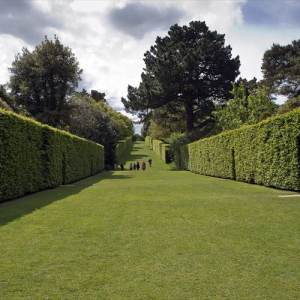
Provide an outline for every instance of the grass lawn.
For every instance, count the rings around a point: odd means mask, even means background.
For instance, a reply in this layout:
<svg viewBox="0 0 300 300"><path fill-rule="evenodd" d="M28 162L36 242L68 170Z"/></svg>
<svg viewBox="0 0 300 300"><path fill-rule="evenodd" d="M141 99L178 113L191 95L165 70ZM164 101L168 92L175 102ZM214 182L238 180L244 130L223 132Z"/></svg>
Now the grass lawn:
<svg viewBox="0 0 300 300"><path fill-rule="evenodd" d="M300 299L300 198L281 198L277 196L293 193L243 183L202 176L183 171L171 171L143 142L135 144L132 152L123 158L127 170L130 162L147 160L151 155L154 165L145 171L117 171L105 172L68 186L64 186L0 204L0 299L200 299Z"/></svg>

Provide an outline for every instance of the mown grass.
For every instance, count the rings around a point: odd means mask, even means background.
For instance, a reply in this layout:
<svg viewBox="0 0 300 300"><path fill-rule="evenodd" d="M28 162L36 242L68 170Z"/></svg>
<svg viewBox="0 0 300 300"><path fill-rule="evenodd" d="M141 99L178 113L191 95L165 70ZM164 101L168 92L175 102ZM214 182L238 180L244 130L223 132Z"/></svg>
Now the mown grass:
<svg viewBox="0 0 300 300"><path fill-rule="evenodd" d="M13 201L0 204L0 299L300 299L300 198L278 198L278 195L290 193L263 187L198 175L182 171L172 171L143 143L136 143L131 154L126 155L123 160L127 169L130 162L147 160L151 154L154 166L144 171L119 171L105 172L74 184L42 192Z"/></svg>

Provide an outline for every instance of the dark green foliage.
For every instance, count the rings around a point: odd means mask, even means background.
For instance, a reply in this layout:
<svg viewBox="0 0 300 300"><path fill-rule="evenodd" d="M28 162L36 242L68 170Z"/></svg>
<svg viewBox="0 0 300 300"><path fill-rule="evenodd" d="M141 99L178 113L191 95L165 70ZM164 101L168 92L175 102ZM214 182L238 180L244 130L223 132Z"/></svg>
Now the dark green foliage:
<svg viewBox="0 0 300 300"><path fill-rule="evenodd" d="M274 94L278 94L285 95L289 98L300 96L300 75L299 71L300 65L300 40L293 40L292 43L285 46L282 46L278 44L273 44L272 48L264 52L263 63L261 68L264 76L263 83L269 87Z"/></svg>
<svg viewBox="0 0 300 300"><path fill-rule="evenodd" d="M136 141L145 141L145 139L142 135L138 134L134 134L133 139L131 140Z"/></svg>
<svg viewBox="0 0 300 300"><path fill-rule="evenodd" d="M157 37L155 45L150 48L151 49L144 54L145 68L141 76L141 84L136 88L128 85L128 100L122 98L122 102L128 112L139 113L140 118L148 115L150 109L154 109L167 106L184 111L183 115L186 122L186 131L189 132L193 130L196 123L200 123L210 115L214 107L213 102L216 98L224 100L228 99L231 88L231 81L234 81L239 73L239 68L240 64L239 57L232 58L231 47L225 45L224 35L219 34L215 31L210 31L204 22L197 21L189 23L189 26L180 26L176 24L171 27L167 36L163 38Z"/></svg>
<svg viewBox="0 0 300 300"><path fill-rule="evenodd" d="M26 48L22 48L22 54L17 55L10 69L11 75L10 82L11 94L13 95L17 105L21 107L25 107L28 111L36 120L49 125L62 128L67 123L69 112L67 105L67 97L71 95L76 89L81 78L80 76L82 72L76 59L70 48L62 45L56 35L53 42L47 38L31 52Z"/></svg>
<svg viewBox="0 0 300 300"><path fill-rule="evenodd" d="M71 111L69 119L69 123L66 129L70 133L95 142L104 146L105 150L105 164L113 164L115 157L115 149L117 141L116 122L113 122L111 117L106 110L108 109L108 103L98 103L88 96L83 96L82 92L77 94L73 95L69 101L69 106L71 107Z"/></svg>
<svg viewBox="0 0 300 300"><path fill-rule="evenodd" d="M97 101L90 97L90 95L85 91L72 95L69 101L69 105L71 110L68 127L66 125L66 130L73 134L93 141L104 146L105 150L105 163L108 164L113 165L116 159L116 146L118 141L126 139L129 137L133 136L134 132L133 122L129 118L122 114L113 110L106 101Z"/></svg>
<svg viewBox="0 0 300 300"><path fill-rule="evenodd" d="M211 138L201 140L185 146L181 147L181 160L186 169L197 173L219 177L235 179L239 181L249 182L282 189L295 190L300 191L300 159L299 155L300 127L300 109L297 109L292 112L279 117L271 118L256 125L242 127L238 129L227 132Z"/></svg>
<svg viewBox="0 0 300 300"><path fill-rule="evenodd" d="M148 135L149 137L150 131L149 133L149 128L151 124L152 112L149 113L147 118L144 118L141 130L141 134L145 139Z"/></svg>
<svg viewBox="0 0 300 300"><path fill-rule="evenodd" d="M0 84L0 99L3 101L2 104L1 108L3 108L8 111L7 106L11 108L10 109L11 111L14 106L14 104L13 100L9 94L7 90L7 85L4 85ZM6 103L5 107L3 107L3 102Z"/></svg>
<svg viewBox="0 0 300 300"><path fill-rule="evenodd" d="M102 146L92 142L88 141L39 123L27 118L19 116L13 113L7 112L0 110L0 201L11 199L44 189L55 187L63 183L69 183L94 174L103 170L104 164L103 158L104 154L104 150Z"/></svg>
<svg viewBox="0 0 300 300"><path fill-rule="evenodd" d="M300 96L299 96L295 98L291 98L285 101L279 108L277 112L278 115L280 115L288 112L291 111L296 108L300 107Z"/></svg>
<svg viewBox="0 0 300 300"><path fill-rule="evenodd" d="M169 144L170 154L170 158L175 165L176 169L184 169L184 165L182 164L181 155L181 148L182 146L187 144L188 143L188 139L186 134L174 133L167 139L167 140Z"/></svg>
<svg viewBox="0 0 300 300"><path fill-rule="evenodd" d="M1 108L7 111L12 111L12 108L6 103L8 102L3 101L1 97L0 98L0 108Z"/></svg>
<svg viewBox="0 0 300 300"><path fill-rule="evenodd" d="M91 90L91 98L95 100L97 102L101 102L99 101L106 102L106 98L105 100L106 94L104 93L99 92L96 90Z"/></svg>

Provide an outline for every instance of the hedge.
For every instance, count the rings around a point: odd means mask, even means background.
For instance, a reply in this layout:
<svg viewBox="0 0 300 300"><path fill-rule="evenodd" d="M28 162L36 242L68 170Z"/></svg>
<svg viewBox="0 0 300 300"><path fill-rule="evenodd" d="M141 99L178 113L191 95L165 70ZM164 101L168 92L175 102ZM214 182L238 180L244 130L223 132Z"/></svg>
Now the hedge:
<svg viewBox="0 0 300 300"><path fill-rule="evenodd" d="M151 137L147 136L146 138L145 136L145 141L148 146L149 146L152 151L153 149L153 144L152 143L153 141Z"/></svg>
<svg viewBox="0 0 300 300"><path fill-rule="evenodd" d="M169 146L169 145L164 143L161 141L155 139L154 141L151 137L146 137L145 140L146 144L148 144L150 148L151 149L166 163L170 163Z"/></svg>
<svg viewBox="0 0 300 300"><path fill-rule="evenodd" d="M97 144L45 125L43 125L31 119L20 116L0 109L0 201L8 200L41 190L48 188L52 188L60 185L70 183L97 173L103 170L104 166L104 150L103 146Z"/></svg>
<svg viewBox="0 0 300 300"><path fill-rule="evenodd" d="M129 137L124 140L122 140L118 141L116 148L116 158L118 162L125 153L128 149L131 149L133 143L132 141L132 137Z"/></svg>
<svg viewBox="0 0 300 300"><path fill-rule="evenodd" d="M274 117L255 125L242 127L216 136L198 141L181 147L181 159L185 169L195 172L200 174L233 179L250 183L254 183L275 188L300 191L300 108L289 113L278 117Z"/></svg>

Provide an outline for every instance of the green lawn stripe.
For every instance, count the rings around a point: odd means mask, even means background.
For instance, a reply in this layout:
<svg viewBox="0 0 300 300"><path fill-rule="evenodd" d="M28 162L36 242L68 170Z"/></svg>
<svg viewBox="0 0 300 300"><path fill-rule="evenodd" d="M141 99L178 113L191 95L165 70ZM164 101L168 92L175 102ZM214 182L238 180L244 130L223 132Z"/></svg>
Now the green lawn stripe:
<svg viewBox="0 0 300 300"><path fill-rule="evenodd" d="M279 198L278 195L290 195L294 193L228 180L202 176L183 171L171 171L144 142L136 142L132 151L124 156L125 171L108 171L77 182L72 186L63 186L0 204L0 299L7 299L296 299L300 297L300 262L299 258L300 240L300 198ZM145 160L147 164L146 171L128 171L129 163L137 161L141 162ZM153 162L152 169L148 165L148 160L151 155Z"/></svg>

